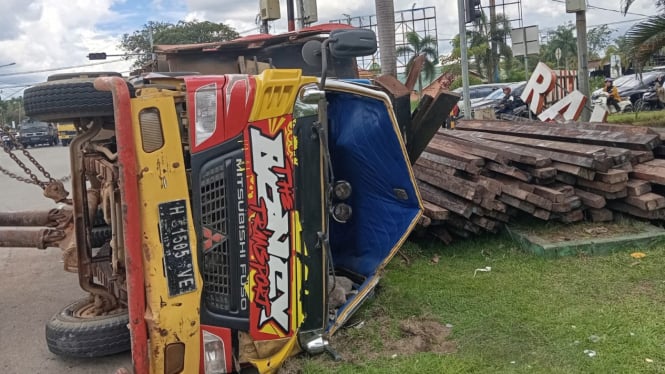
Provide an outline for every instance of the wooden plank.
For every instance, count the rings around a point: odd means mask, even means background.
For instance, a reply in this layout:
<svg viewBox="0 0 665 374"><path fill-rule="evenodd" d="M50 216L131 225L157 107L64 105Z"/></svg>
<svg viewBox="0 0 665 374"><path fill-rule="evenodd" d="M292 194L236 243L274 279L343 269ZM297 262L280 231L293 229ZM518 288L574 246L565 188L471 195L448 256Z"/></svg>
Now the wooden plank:
<svg viewBox="0 0 665 374"><path fill-rule="evenodd" d="M575 185L578 179L577 177L571 174L563 172L558 172L555 178L555 180L565 184L571 185Z"/></svg>
<svg viewBox="0 0 665 374"><path fill-rule="evenodd" d="M576 209L564 214L563 214L559 216L560 221L564 223L571 223L578 222L584 220L584 211L581 209Z"/></svg>
<svg viewBox="0 0 665 374"><path fill-rule="evenodd" d="M639 151L631 150L630 153L630 159L632 163L645 163L654 160L654 153L651 151Z"/></svg>
<svg viewBox="0 0 665 374"><path fill-rule="evenodd" d="M465 141L458 139L452 139L439 133L435 137L433 140L438 144L445 147L450 150L454 150L474 155L489 160L493 160L500 163L507 163L508 159L500 152L496 150L480 147L471 142Z"/></svg>
<svg viewBox="0 0 665 374"><path fill-rule="evenodd" d="M652 211L648 211L640 209L621 201L608 201L608 207L613 210L629 214L638 217L653 220L661 220L665 219L665 209L654 210Z"/></svg>
<svg viewBox="0 0 665 374"><path fill-rule="evenodd" d="M653 166L649 164L657 160L653 160L645 164L638 164L633 166L633 172L631 173L631 177L638 179L644 180L661 185L665 185L665 167Z"/></svg>
<svg viewBox="0 0 665 374"><path fill-rule="evenodd" d="M606 207L606 202L605 198L601 195L579 189L575 189L575 195L579 197L584 205L591 208L600 209Z"/></svg>
<svg viewBox="0 0 665 374"><path fill-rule="evenodd" d="M430 226L432 222L431 218L430 218L425 215L421 215L418 221L417 225L418 225L423 228L426 228Z"/></svg>
<svg viewBox="0 0 665 374"><path fill-rule="evenodd" d="M443 129L438 133L455 140L455 142L464 141L472 143L474 147L487 150L496 151L505 157L506 159L537 167L547 166L551 164L551 160L549 156L542 152L527 147L483 139L475 137L465 132L460 132L453 130L447 130Z"/></svg>
<svg viewBox="0 0 665 374"><path fill-rule="evenodd" d="M536 208L533 204L527 202L513 197L508 195L499 195L498 199L508 205L531 214L533 214Z"/></svg>
<svg viewBox="0 0 665 374"><path fill-rule="evenodd" d="M444 89L440 89L431 103L422 113L414 117L406 131L406 146L409 159L415 162L420 155L426 148L428 144L437 131L444 124L445 120L453 108L459 102L459 96Z"/></svg>
<svg viewBox="0 0 665 374"><path fill-rule="evenodd" d="M624 189L620 191L616 192L609 192L598 190L591 188L580 186L579 188L586 191L603 196L607 200L613 200L625 198L627 195L627 189Z"/></svg>
<svg viewBox="0 0 665 374"><path fill-rule="evenodd" d="M456 215L452 215L446 223L452 225L452 226L462 230L468 231L475 234L481 234L481 228L464 218Z"/></svg>
<svg viewBox="0 0 665 374"><path fill-rule="evenodd" d="M427 201L431 202L442 207L465 217L470 217L473 211L473 207L471 203L456 196L439 189L422 181L418 181L418 184L422 198Z"/></svg>
<svg viewBox="0 0 665 374"><path fill-rule="evenodd" d="M481 157L473 155L472 154L449 148L444 144L442 144L435 139L433 139L426 148L426 152L432 153L467 163L473 164L477 166L484 166L484 159Z"/></svg>
<svg viewBox="0 0 665 374"><path fill-rule="evenodd" d="M485 215L491 218L504 223L508 223L510 221L510 217L508 214L499 212L500 211L493 210L491 211L487 211Z"/></svg>
<svg viewBox="0 0 665 374"><path fill-rule="evenodd" d="M628 196L639 196L649 192L651 192L651 183L647 181L635 179L629 179L627 182L627 192Z"/></svg>
<svg viewBox="0 0 665 374"><path fill-rule="evenodd" d="M526 201L542 209L548 210L548 211L552 209L552 206L553 202L533 193L528 193Z"/></svg>
<svg viewBox="0 0 665 374"><path fill-rule="evenodd" d="M558 171L563 172L588 180L594 180L596 171L592 169L570 164L558 162L553 162L551 166Z"/></svg>
<svg viewBox="0 0 665 374"><path fill-rule="evenodd" d="M534 177L541 180L554 179L557 173L557 169L553 167L546 167L536 168L525 166L524 169L526 171Z"/></svg>
<svg viewBox="0 0 665 374"><path fill-rule="evenodd" d="M593 180L606 183L613 184L624 182L628 181L628 172L623 170L611 169L606 172L596 172L595 179Z"/></svg>
<svg viewBox="0 0 665 374"><path fill-rule="evenodd" d="M644 163L644 164L649 166L665 168L665 159L654 159Z"/></svg>
<svg viewBox="0 0 665 374"><path fill-rule="evenodd" d="M554 189L562 193L566 197L570 197L575 195L574 193L574 189L572 185L557 183L556 183L548 187Z"/></svg>
<svg viewBox="0 0 665 374"><path fill-rule="evenodd" d="M486 169L505 175L512 177L525 182L529 182L532 180L532 176L528 173L518 168L511 166L505 165L490 161L488 161L485 166Z"/></svg>
<svg viewBox="0 0 665 374"><path fill-rule="evenodd" d="M423 201L424 214L434 220L445 220L450 216L450 211L431 202L427 201Z"/></svg>
<svg viewBox="0 0 665 374"><path fill-rule="evenodd" d="M592 222L608 222L613 221L613 212L609 209L605 208L601 208L603 209L589 209L587 210L589 217Z"/></svg>
<svg viewBox="0 0 665 374"><path fill-rule="evenodd" d="M612 184L603 182L595 181L590 181L582 179L578 179L577 184L580 186L586 187L606 192L614 193L622 191L626 189L626 181Z"/></svg>
<svg viewBox="0 0 665 374"><path fill-rule="evenodd" d="M534 217L544 220L549 220L552 216L552 212L549 210L540 209L536 209L533 214Z"/></svg>
<svg viewBox="0 0 665 374"><path fill-rule="evenodd" d="M424 181L443 190L447 191L465 199L472 201L476 203L480 203L482 198L481 192L478 185L460 178L450 175L441 175L415 164L414 169L414 174L417 179Z"/></svg>
<svg viewBox="0 0 665 374"><path fill-rule="evenodd" d="M427 152L421 153L420 159L424 159L436 163L454 168L458 170L461 170L471 174L478 174L481 170L481 168L473 163L462 161L437 154Z"/></svg>
<svg viewBox="0 0 665 374"><path fill-rule="evenodd" d="M629 172L633 171L633 165L630 161L622 164L617 164L612 168L615 169L620 170L624 170Z"/></svg>
<svg viewBox="0 0 665 374"><path fill-rule="evenodd" d="M490 232L496 233L501 226L501 224L496 221L486 217L476 216L478 215L473 215L470 219L472 223Z"/></svg>
<svg viewBox="0 0 665 374"><path fill-rule="evenodd" d="M651 150L656 146L661 144L660 136L652 134L631 134L624 132L591 130L567 128L555 126L544 126L538 127L504 121L492 121L488 120L480 121L466 120L468 121L459 121L456 125L456 130L482 131L511 135L517 135L541 139L548 139L560 141L579 142L590 144L603 145L638 150Z"/></svg>
<svg viewBox="0 0 665 374"><path fill-rule="evenodd" d="M636 126L629 124L604 123L596 122L592 122L570 121L572 122L558 123L551 123L550 126L569 127L574 127L584 129L604 131L611 131L624 132L632 134L659 134L657 130L644 126ZM543 122L534 122L534 125L536 125Z"/></svg>
<svg viewBox="0 0 665 374"><path fill-rule="evenodd" d="M628 204L636 207L643 210L651 211L660 209L665 208L665 198L661 195L650 192L639 196L630 196L626 197L623 201Z"/></svg>
<svg viewBox="0 0 665 374"><path fill-rule="evenodd" d="M533 193L549 200L556 203L563 202L565 198L565 194L557 190L550 187L543 186L537 185L533 185Z"/></svg>
<svg viewBox="0 0 665 374"><path fill-rule="evenodd" d="M561 152L588 157L598 160L604 160L610 158L604 146L565 142L548 140L492 133L486 132L468 131L466 132L475 137L506 143L525 146L531 148ZM629 151L625 150L624 153L627 155Z"/></svg>
<svg viewBox="0 0 665 374"><path fill-rule="evenodd" d="M552 203L552 212L559 213L565 213L570 211L574 209L580 208L582 205L581 199L577 196L571 196L566 199L563 203Z"/></svg>
<svg viewBox="0 0 665 374"><path fill-rule="evenodd" d="M440 163L437 163L422 157L421 157L416 161L416 165L430 169L444 174L451 175L455 175L457 169Z"/></svg>

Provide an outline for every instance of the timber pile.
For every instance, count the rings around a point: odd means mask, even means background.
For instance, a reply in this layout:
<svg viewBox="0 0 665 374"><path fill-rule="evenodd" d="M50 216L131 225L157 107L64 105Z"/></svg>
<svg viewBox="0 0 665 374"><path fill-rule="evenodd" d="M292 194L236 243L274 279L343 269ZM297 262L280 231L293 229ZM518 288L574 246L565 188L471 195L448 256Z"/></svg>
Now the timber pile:
<svg viewBox="0 0 665 374"><path fill-rule="evenodd" d="M495 232L517 215L529 215L542 220L555 220L568 223L584 220L611 221L615 211L646 219L665 219L665 159L656 159L664 149L665 132L660 133L653 129L618 125L581 123L557 124L538 122L460 121L454 130L440 129L414 164L414 170L424 202L425 216L419 224L447 244L453 240L453 235L466 237L483 232Z"/></svg>

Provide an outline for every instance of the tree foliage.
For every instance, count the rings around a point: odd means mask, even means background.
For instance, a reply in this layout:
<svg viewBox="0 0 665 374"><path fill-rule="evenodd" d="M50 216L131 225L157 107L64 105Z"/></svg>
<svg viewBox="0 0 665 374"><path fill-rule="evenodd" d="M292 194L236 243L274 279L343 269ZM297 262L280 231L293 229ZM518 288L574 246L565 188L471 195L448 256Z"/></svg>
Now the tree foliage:
<svg viewBox="0 0 665 374"><path fill-rule="evenodd" d="M595 59L601 58L601 52L604 52L609 45L611 44L612 40L612 34L617 30L610 28L607 24L603 24L603 25L590 29L587 34L587 45L589 53L590 58Z"/></svg>
<svg viewBox="0 0 665 374"><path fill-rule="evenodd" d="M164 22L159 22L151 21L146 24L139 30L134 31L132 34L123 34L119 48L129 54L141 54L138 56L128 56L127 58L137 57L133 67L141 67L148 63L151 59L151 45L162 44L186 44L215 42L231 40L239 37L239 34L232 28L222 23L215 23L207 21L180 21L175 24Z"/></svg>
<svg viewBox="0 0 665 374"><path fill-rule="evenodd" d="M25 119L25 115L23 107L23 101L21 96L17 98L12 98L8 100L0 100L0 126L11 126L12 121L17 125L24 119Z"/></svg>
<svg viewBox="0 0 665 374"><path fill-rule="evenodd" d="M411 56L410 57L406 67L406 71L407 75L412 71L414 61L419 55L424 54L425 56L425 61L423 67L424 78L429 81L435 76L435 65L433 61L436 61L437 57L436 48L437 40L431 36L422 37L415 32L411 31L406 34L406 38L407 44L396 49L396 54L399 55ZM420 83L420 89L422 89L422 83Z"/></svg>
<svg viewBox="0 0 665 374"><path fill-rule="evenodd" d="M653 54L665 47L665 14L659 14L637 24L630 28L626 35L626 40L632 53L634 62L641 66L645 65L650 59Z"/></svg>
<svg viewBox="0 0 665 374"><path fill-rule="evenodd" d="M561 60L566 68L572 67L576 67L577 63L577 41L574 34L575 26L570 22L564 25L559 25L550 35L550 39L548 43L541 46L541 59L547 61L556 62L555 53L557 48L561 49Z"/></svg>
<svg viewBox="0 0 665 374"><path fill-rule="evenodd" d="M505 72L511 71L513 64L512 48L505 42L511 31L510 22L503 14L497 14L495 20L495 24L491 24L487 19L483 13L481 17L475 24L473 29L467 30L468 54L473 60L470 67L480 75L488 78L492 82L497 74L493 71L497 66L496 62L503 60ZM460 40L458 33L451 42L453 48L452 57L456 59L461 59ZM493 40L497 46L497 50L493 52L491 46Z"/></svg>

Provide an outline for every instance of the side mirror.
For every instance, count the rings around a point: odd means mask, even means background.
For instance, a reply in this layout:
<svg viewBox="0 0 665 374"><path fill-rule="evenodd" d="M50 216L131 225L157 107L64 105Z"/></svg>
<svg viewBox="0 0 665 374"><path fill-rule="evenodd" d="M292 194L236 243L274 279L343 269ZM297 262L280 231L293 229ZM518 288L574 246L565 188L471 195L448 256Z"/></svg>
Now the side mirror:
<svg viewBox="0 0 665 374"><path fill-rule="evenodd" d="M377 49L376 35L372 30L364 29L343 29L339 30L335 30L330 33L329 43L332 56L341 58L350 57L357 57L370 55L375 53Z"/></svg>

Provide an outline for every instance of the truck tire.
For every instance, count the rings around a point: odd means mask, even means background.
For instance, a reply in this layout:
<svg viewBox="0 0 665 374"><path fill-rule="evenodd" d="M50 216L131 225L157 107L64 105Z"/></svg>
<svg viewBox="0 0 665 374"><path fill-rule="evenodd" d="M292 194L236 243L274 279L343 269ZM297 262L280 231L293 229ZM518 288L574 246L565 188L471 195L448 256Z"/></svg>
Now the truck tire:
<svg viewBox="0 0 665 374"><path fill-rule="evenodd" d="M88 117L113 117L114 111L113 100L111 92L96 90L93 85L95 78L70 78L72 79L55 80L49 81L32 86L25 90L23 98L26 115L34 119L47 122L52 122L66 120L74 120ZM128 83L130 95L134 97L134 87Z"/></svg>
<svg viewBox="0 0 665 374"><path fill-rule="evenodd" d="M46 326L46 339L49 350L56 355L72 357L101 357L131 350L130 335L127 325L129 321L127 310L110 315L91 317L82 317L77 313L90 304L90 299L86 298L70 304L53 316Z"/></svg>

